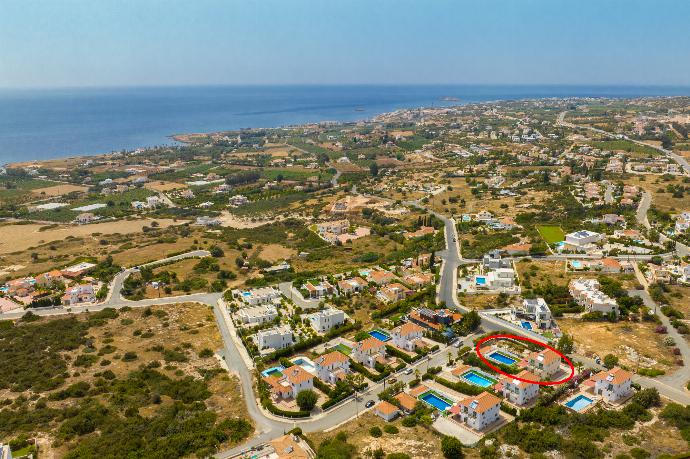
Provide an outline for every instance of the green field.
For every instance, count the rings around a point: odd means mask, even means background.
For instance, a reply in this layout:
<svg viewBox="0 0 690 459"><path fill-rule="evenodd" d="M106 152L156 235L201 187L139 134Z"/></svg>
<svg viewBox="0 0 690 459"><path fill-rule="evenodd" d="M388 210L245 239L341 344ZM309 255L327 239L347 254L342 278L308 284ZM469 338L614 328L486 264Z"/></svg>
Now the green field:
<svg viewBox="0 0 690 459"><path fill-rule="evenodd" d="M552 244L560 242L565 239L565 234L561 227L557 226L543 225L538 225L537 228L539 232L542 237L548 244Z"/></svg>

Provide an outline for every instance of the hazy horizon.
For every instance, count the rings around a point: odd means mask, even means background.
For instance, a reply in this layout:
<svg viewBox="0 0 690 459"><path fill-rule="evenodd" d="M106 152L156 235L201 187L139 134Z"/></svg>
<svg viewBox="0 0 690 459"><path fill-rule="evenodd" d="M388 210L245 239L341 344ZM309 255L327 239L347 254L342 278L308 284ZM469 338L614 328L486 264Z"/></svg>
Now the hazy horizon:
<svg viewBox="0 0 690 459"><path fill-rule="evenodd" d="M155 0L89 1L7 0L0 5L0 88L9 89L282 85L497 85L648 86L679 87L690 86L690 34L686 33L686 18L690 17L690 2L625 0L571 2L540 0L495 0L484 2L437 0L425 2L406 0L323 2L315 0L268 0L261 2L206 0L190 3Z"/></svg>

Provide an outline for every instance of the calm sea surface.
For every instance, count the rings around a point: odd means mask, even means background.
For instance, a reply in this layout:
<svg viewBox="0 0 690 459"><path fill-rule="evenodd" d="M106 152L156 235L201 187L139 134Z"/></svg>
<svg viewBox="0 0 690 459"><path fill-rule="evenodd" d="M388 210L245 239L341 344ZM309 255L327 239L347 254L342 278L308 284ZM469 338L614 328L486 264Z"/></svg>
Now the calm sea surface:
<svg viewBox="0 0 690 459"><path fill-rule="evenodd" d="M402 108L459 104L441 101L442 97L457 97L461 103L506 99L579 96L628 97L647 96L690 95L690 87L549 86L490 86L464 85L459 86L245 86L182 87L30 90L0 90L0 163L91 154L171 143L168 136L180 133L217 131L253 127L273 127L317 121L346 121L371 118L377 114Z"/></svg>

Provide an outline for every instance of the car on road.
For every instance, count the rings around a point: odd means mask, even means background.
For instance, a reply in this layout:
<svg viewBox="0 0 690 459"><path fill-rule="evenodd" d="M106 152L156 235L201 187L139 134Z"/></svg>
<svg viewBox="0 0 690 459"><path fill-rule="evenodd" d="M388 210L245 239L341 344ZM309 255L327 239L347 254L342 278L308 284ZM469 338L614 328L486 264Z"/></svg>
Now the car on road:
<svg viewBox="0 0 690 459"><path fill-rule="evenodd" d="M413 373L413 369L412 368L408 368L403 371L404 376L405 375L409 375Z"/></svg>
<svg viewBox="0 0 690 459"><path fill-rule="evenodd" d="M387 383L392 384L396 383L397 381L398 380L394 377L387 379Z"/></svg>
<svg viewBox="0 0 690 459"><path fill-rule="evenodd" d="M365 405L366 408L372 408L370 407L374 406L375 402L374 400L370 400L366 402Z"/></svg>

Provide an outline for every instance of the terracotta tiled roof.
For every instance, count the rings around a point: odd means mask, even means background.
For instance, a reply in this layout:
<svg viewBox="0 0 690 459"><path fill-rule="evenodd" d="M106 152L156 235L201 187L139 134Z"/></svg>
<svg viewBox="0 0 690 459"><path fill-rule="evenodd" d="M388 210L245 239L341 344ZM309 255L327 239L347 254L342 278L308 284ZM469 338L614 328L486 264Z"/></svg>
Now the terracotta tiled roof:
<svg viewBox="0 0 690 459"><path fill-rule="evenodd" d="M560 361L561 357L558 353L550 349L546 349L539 352L535 352L530 355L530 359L534 359L535 360L540 361L544 364L548 365L554 361Z"/></svg>
<svg viewBox="0 0 690 459"><path fill-rule="evenodd" d="M405 337L410 335L414 333L423 333L424 329L420 326L416 324L411 322L408 322L399 327L401 328L399 330L401 336Z"/></svg>
<svg viewBox="0 0 690 459"><path fill-rule="evenodd" d="M385 415L390 415L395 413L399 411L399 408L392 404L386 401L381 401L376 405L375 410Z"/></svg>
<svg viewBox="0 0 690 459"><path fill-rule="evenodd" d="M619 385L623 383L632 377L631 373L618 367L614 367L613 369L607 371L605 370L598 373L591 378L595 381L602 380L606 380L611 383L615 385Z"/></svg>
<svg viewBox="0 0 690 459"><path fill-rule="evenodd" d="M539 381L541 378L526 370L524 370L516 375L518 378L527 379L533 381ZM532 385L531 383L526 382L515 379L509 378L509 382L513 385L522 388Z"/></svg>
<svg viewBox="0 0 690 459"><path fill-rule="evenodd" d="M342 353L338 351L334 351L327 354L322 355L315 360L315 363L319 364L323 366L329 366L335 363L339 363L348 361L348 357Z"/></svg>
<svg viewBox="0 0 690 459"><path fill-rule="evenodd" d="M488 392L482 392L481 394L475 397L469 397L464 399L459 402L456 406L460 407L464 407L466 406L472 410L477 413L482 413L486 411L497 405L500 405L501 399Z"/></svg>
<svg viewBox="0 0 690 459"><path fill-rule="evenodd" d="M414 409L417 403L416 399L410 395L404 392L401 392L393 397L399 402L401 407L405 410L410 411Z"/></svg>
<svg viewBox="0 0 690 459"><path fill-rule="evenodd" d="M314 378L314 376L305 370L300 366L294 365L284 370L287 379L291 384L296 385L300 384Z"/></svg>
<svg viewBox="0 0 690 459"><path fill-rule="evenodd" d="M371 337L357 343L356 346L357 349L363 352L373 349L377 349L385 347L385 343L377 338Z"/></svg>
<svg viewBox="0 0 690 459"><path fill-rule="evenodd" d="M414 388L409 391L410 395L415 398L424 392L425 392L430 389L426 386L422 384L420 384Z"/></svg>

